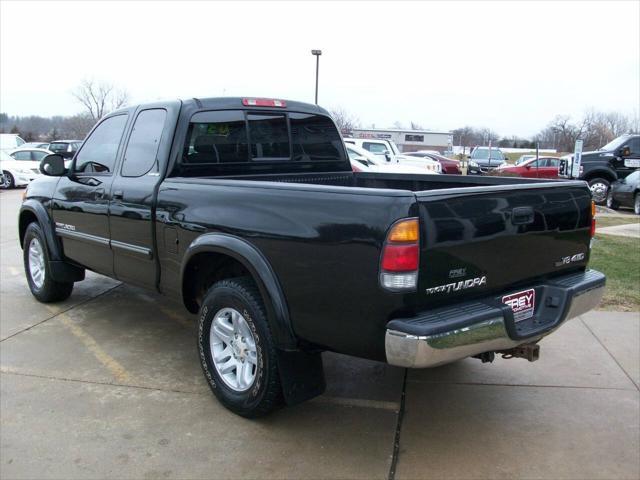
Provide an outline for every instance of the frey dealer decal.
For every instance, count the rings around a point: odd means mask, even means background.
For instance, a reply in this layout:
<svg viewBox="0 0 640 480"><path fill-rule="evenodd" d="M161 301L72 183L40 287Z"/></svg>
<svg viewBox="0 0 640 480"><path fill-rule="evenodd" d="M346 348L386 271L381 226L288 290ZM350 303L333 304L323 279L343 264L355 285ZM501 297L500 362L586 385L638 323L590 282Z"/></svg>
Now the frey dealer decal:
<svg viewBox="0 0 640 480"><path fill-rule="evenodd" d="M512 309L514 318L516 322L528 319L533 316L535 304L535 289L529 289L527 290L508 295L502 297L502 303L506 304Z"/></svg>

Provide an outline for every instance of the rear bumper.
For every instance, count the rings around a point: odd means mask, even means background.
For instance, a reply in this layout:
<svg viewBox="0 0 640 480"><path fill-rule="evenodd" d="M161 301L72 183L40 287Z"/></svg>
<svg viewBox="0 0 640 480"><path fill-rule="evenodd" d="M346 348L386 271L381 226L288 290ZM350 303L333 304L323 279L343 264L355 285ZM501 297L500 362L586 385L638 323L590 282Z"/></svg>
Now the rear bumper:
<svg viewBox="0 0 640 480"><path fill-rule="evenodd" d="M385 347L387 362L392 365L413 368L432 367L487 352L511 349L521 344L534 342L549 334L567 320L585 313L598 305L604 293L606 279L603 274L594 270L588 271L556 278L544 284L532 285L536 292L537 301L533 317L516 325L510 307L501 303L502 295L432 311L414 318L393 320L387 324Z"/></svg>

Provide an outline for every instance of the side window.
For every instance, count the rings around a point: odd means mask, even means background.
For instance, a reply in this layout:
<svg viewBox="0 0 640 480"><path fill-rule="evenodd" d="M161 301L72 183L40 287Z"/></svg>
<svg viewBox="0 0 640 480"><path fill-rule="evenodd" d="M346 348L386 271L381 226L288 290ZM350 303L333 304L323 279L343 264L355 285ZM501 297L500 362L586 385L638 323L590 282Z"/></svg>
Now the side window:
<svg viewBox="0 0 640 480"><path fill-rule="evenodd" d="M559 165L559 159L553 158L549 158L548 157L546 166L551 167L558 167Z"/></svg>
<svg viewBox="0 0 640 480"><path fill-rule="evenodd" d="M201 112L194 115L190 125L187 143L185 147L184 163L191 164L235 163L248 161L248 146L246 124L243 111L216 111L214 112Z"/></svg>
<svg viewBox="0 0 640 480"><path fill-rule="evenodd" d="M165 123L166 113L165 109L153 109L151 110L145 110L139 113L136 119L125 151L123 164L121 174L126 177L136 177L141 176L150 171L153 167L157 168L156 158Z"/></svg>
<svg viewBox="0 0 640 480"><path fill-rule="evenodd" d="M46 152L34 151L32 151L32 160L37 161L41 161L47 154Z"/></svg>
<svg viewBox="0 0 640 480"><path fill-rule="evenodd" d="M251 142L251 154L254 159L262 159L266 160L277 159L288 159L291 157L289 141L289 136L286 119L284 115L270 114L248 114L247 117L249 123L249 127Z"/></svg>
<svg viewBox="0 0 640 480"><path fill-rule="evenodd" d="M383 153L387 150L388 150L385 144L380 143L376 142L363 142L363 148L373 153Z"/></svg>
<svg viewBox="0 0 640 480"><path fill-rule="evenodd" d="M127 119L127 115L119 115L110 117L100 123L85 142L76 157L74 171L80 173L108 173L112 172L115 164L117 152L126 123Z"/></svg>
<svg viewBox="0 0 640 480"><path fill-rule="evenodd" d="M640 155L640 137L634 137L628 142L631 152L632 155L636 156Z"/></svg>
<svg viewBox="0 0 640 480"><path fill-rule="evenodd" d="M31 159L31 152L29 151L18 151L13 154L14 160L25 161L25 160L30 161Z"/></svg>

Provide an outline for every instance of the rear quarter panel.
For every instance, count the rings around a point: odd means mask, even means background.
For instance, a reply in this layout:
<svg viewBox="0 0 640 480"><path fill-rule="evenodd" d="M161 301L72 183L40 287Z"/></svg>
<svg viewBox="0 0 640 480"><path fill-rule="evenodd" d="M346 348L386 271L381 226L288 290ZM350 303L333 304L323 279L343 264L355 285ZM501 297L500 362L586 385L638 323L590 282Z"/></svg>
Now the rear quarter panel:
<svg viewBox="0 0 640 480"><path fill-rule="evenodd" d="M158 238L162 240L164 228L175 228L178 233L178 253L169 253L160 243L159 254L162 271L162 289L180 295L180 270L184 253L193 240L203 233L219 232L240 237L254 245L265 257L273 269L285 295L294 331L299 338L330 349L370 358L384 359L384 340L385 324L405 305L405 296L386 292L379 287L378 274L380 251L388 226L399 218L410 216L416 198L409 192L391 195L364 193L366 189L283 184L273 183L266 187L247 182L217 180L185 183L176 178L164 182L159 191L157 204Z"/></svg>

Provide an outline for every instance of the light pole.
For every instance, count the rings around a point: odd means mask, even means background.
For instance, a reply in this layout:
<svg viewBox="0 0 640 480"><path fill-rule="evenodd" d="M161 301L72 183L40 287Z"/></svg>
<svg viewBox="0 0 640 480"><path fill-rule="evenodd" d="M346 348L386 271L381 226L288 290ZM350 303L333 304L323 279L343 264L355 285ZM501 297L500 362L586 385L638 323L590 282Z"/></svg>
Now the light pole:
<svg viewBox="0 0 640 480"><path fill-rule="evenodd" d="M322 53L322 51L320 50L311 50L312 55L316 56L316 72L315 93L315 103L317 106L318 102L318 86L319 64L319 57Z"/></svg>

